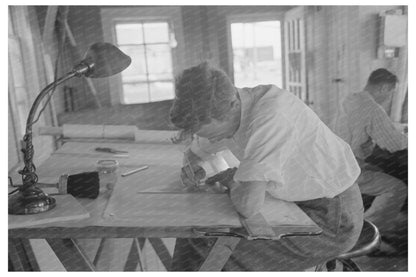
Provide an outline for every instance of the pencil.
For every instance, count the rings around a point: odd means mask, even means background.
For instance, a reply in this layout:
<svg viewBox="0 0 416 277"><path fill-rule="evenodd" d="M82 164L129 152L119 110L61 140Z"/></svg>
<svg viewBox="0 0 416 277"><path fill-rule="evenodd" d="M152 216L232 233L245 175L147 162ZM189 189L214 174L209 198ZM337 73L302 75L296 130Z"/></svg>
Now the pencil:
<svg viewBox="0 0 416 277"><path fill-rule="evenodd" d="M144 170L148 169L148 166L146 165L141 167L140 167L136 169L126 172L121 174L122 177L125 177L141 171Z"/></svg>

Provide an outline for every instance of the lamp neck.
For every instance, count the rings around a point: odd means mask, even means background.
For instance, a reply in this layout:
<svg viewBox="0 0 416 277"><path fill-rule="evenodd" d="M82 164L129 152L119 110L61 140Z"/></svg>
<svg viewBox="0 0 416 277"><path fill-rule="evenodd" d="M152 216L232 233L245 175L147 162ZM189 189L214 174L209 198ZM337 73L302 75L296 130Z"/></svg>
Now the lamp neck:
<svg viewBox="0 0 416 277"><path fill-rule="evenodd" d="M27 119L26 126L26 135L30 133L31 134L32 133L32 129L33 121L35 115L38 108L41 103L42 99L49 93L49 91L63 82L75 76L76 74L75 72L71 71L64 76L51 83L44 88L39 94L36 98L31 108Z"/></svg>
<svg viewBox="0 0 416 277"><path fill-rule="evenodd" d="M37 110L43 98L54 88L63 82L77 75L76 71L71 71L64 76L58 79L45 87L39 94L36 98L31 108L27 119L26 126L26 132L23 138L24 145L22 150L24 158L25 168L19 173L22 174L23 187L22 185L21 189L23 190L27 189L27 188L36 184L38 178L35 172L35 167L33 161L34 151L32 141L33 135L32 131L33 121Z"/></svg>

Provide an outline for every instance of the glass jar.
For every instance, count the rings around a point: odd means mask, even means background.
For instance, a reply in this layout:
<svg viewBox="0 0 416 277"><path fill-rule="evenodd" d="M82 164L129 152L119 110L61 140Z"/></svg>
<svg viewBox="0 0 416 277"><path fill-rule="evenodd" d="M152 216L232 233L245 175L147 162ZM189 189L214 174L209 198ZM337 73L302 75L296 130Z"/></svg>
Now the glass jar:
<svg viewBox="0 0 416 277"><path fill-rule="evenodd" d="M118 168L119 164L117 160L98 160L97 163L97 169L99 176L100 188L100 192L102 192L106 190L113 190L114 187L117 182L118 172Z"/></svg>

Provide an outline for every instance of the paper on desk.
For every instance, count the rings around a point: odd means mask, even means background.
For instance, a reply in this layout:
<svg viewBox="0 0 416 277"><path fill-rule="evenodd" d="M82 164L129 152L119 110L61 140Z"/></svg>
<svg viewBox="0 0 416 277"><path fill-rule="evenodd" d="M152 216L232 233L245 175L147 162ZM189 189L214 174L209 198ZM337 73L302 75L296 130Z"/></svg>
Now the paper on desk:
<svg viewBox="0 0 416 277"><path fill-rule="evenodd" d="M114 189L104 212L104 219L124 222L127 226L133 223L142 226L210 226L242 227L239 216L235 210L227 194L201 193L186 193L180 181L180 166L149 165L149 169L120 179ZM275 199L268 195L261 212L270 226L317 226L296 204Z"/></svg>
<svg viewBox="0 0 416 277"><path fill-rule="evenodd" d="M148 169L126 177L120 178L112 193L104 213L105 219L129 222L133 222L142 226L210 226L214 225L235 226L241 226L237 214L232 207L227 195L223 194L206 194L186 193L180 179L180 166L150 165Z"/></svg>
<svg viewBox="0 0 416 277"><path fill-rule="evenodd" d="M235 212L227 195L215 194L207 194L203 193L199 194L180 193L176 194L153 194L150 193L146 194L136 194L134 198L129 195L121 195L111 200L119 200L120 202L107 207L104 217L118 221L132 222L142 227L165 227L202 226L206 227L211 226L233 226L237 227L241 226L237 213Z"/></svg>

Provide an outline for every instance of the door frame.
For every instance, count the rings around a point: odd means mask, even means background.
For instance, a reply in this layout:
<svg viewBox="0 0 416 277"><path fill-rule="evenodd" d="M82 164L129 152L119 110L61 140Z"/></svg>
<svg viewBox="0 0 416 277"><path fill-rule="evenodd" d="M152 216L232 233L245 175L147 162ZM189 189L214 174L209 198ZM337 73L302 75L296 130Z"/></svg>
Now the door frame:
<svg viewBox="0 0 416 277"><path fill-rule="evenodd" d="M295 87L300 85L301 91L299 97L301 99L307 104L309 104L308 77L306 67L306 55L307 51L306 44L306 15L306 10L305 6L299 6L293 8L286 12L284 18L283 23L284 35L283 37L284 43L283 43L285 51L284 50L285 69L284 67L285 77L284 88L289 91L291 91L289 81L290 76L289 71L289 51L300 53L300 60L301 64L300 73L300 82L292 82ZM294 37L295 38L289 37L289 31L288 23L294 21L298 22L291 28L297 28L297 32ZM300 48L298 49L290 49L296 44L298 45L294 48ZM298 39L296 39L296 34L298 37ZM292 45L292 47L288 46Z"/></svg>

